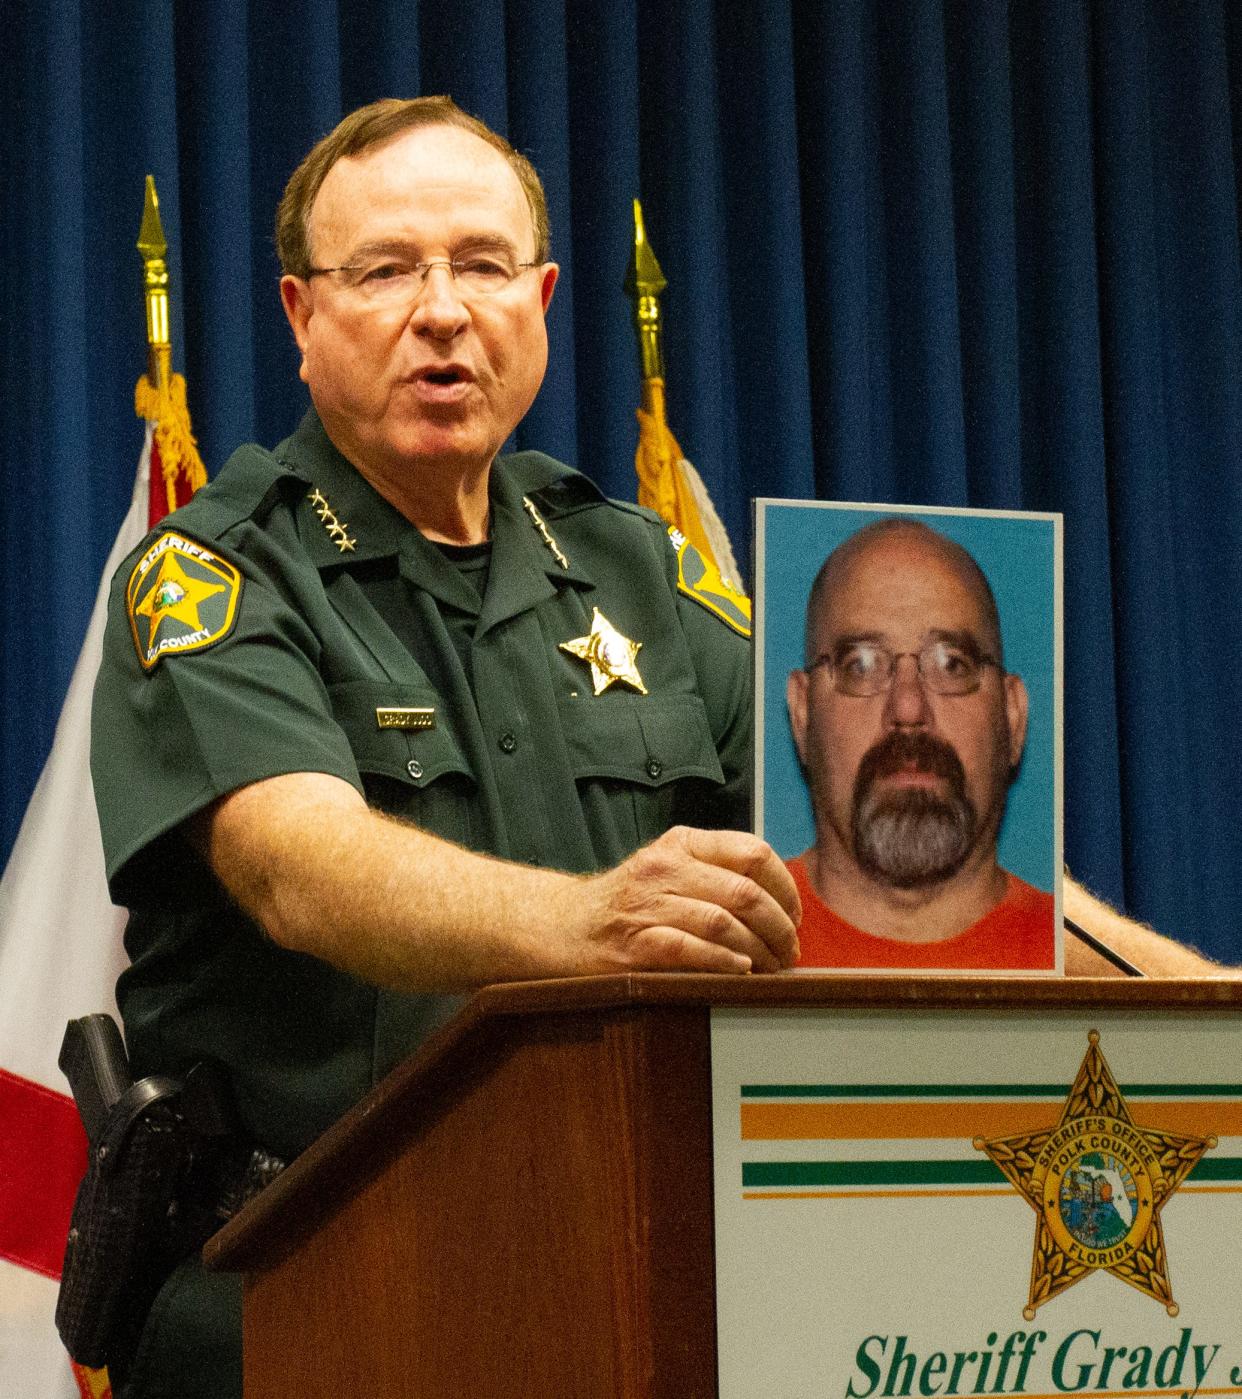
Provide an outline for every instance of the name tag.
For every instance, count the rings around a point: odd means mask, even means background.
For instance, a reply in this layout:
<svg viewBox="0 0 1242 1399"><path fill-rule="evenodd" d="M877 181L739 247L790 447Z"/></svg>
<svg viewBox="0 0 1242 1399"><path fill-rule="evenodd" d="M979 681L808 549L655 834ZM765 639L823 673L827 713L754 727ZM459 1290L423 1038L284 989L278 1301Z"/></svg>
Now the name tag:
<svg viewBox="0 0 1242 1399"><path fill-rule="evenodd" d="M435 727L435 707L418 708L412 707L377 707L375 711L378 729L427 730Z"/></svg>

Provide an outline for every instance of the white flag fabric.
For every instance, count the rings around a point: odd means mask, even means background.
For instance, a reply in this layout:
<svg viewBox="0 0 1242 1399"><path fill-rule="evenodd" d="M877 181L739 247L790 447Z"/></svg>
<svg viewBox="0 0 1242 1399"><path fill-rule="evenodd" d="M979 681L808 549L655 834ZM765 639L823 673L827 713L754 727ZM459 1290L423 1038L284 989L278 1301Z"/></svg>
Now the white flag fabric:
<svg viewBox="0 0 1242 1399"><path fill-rule="evenodd" d="M57 726L51 753L33 794L0 885L0 1396L28 1399L77 1399L81 1391L54 1327L54 1309L69 1209L84 1162L84 1136L57 1059L66 1021L97 1011L115 1011L113 984L126 961L122 945L125 913L111 904L106 889L103 854L89 771L90 712L93 686L100 659L109 582L120 561L147 533L153 428L149 421L131 503L106 565L86 636Z"/></svg>

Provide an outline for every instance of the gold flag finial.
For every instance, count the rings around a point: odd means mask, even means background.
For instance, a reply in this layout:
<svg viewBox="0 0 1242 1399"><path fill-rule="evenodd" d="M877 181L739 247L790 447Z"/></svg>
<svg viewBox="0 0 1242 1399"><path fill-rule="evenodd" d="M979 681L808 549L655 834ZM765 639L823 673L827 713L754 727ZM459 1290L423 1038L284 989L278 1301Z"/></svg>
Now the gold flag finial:
<svg viewBox="0 0 1242 1399"><path fill-rule="evenodd" d="M171 353L169 326L168 275L165 259L167 244L159 213L158 197L153 177L149 173L146 177L144 211L136 247L143 258L148 350L148 377L153 386L167 388L170 379Z"/></svg>
<svg viewBox="0 0 1242 1399"><path fill-rule="evenodd" d="M632 260L626 277L625 289L635 305L635 320L640 350L644 408L664 421L664 369L662 353L662 333L659 294L668 284L647 238L640 199L633 200L635 231Z"/></svg>

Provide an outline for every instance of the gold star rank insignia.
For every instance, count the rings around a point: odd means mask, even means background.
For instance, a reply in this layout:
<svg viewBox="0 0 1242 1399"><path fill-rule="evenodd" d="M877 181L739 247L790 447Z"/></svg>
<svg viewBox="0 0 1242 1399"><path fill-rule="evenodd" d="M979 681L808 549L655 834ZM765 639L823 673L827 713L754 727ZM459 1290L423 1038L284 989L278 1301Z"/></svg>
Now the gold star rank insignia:
<svg viewBox="0 0 1242 1399"><path fill-rule="evenodd" d="M138 657L144 669L150 671L164 654L179 654L203 649L224 638L233 626L241 590L241 575L235 567L198 543L173 532L163 532L143 554L128 580L126 595L130 626Z"/></svg>
<svg viewBox="0 0 1242 1399"><path fill-rule="evenodd" d="M591 671L596 697L614 683L620 681L642 694L648 693L634 661L643 643L630 640L617 631L598 609L594 608L590 634L559 644L561 649L587 662Z"/></svg>
<svg viewBox="0 0 1242 1399"><path fill-rule="evenodd" d="M341 553L354 551L356 547L356 540L348 534L348 525L340 521L319 489L314 487L307 497L316 514L323 524L329 537Z"/></svg>
<svg viewBox="0 0 1242 1399"><path fill-rule="evenodd" d="M1179 1312L1170 1287L1160 1211L1206 1151L1217 1144L1215 1137L1199 1138L1137 1126L1099 1046L1100 1035L1094 1030L1088 1033L1089 1047L1056 1126L1033 1133L988 1140L974 1138L974 1148L985 1151L1036 1212L1037 1219L1029 1298L1022 1315L1032 1321L1038 1308L1094 1270L1105 1270L1162 1304L1171 1317Z"/></svg>

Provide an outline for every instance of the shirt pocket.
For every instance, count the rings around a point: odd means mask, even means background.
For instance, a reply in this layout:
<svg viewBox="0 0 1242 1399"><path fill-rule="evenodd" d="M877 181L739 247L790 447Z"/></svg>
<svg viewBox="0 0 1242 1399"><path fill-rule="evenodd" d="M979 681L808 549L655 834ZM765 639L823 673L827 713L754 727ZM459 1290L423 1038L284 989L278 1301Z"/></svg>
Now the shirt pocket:
<svg viewBox="0 0 1242 1399"><path fill-rule="evenodd" d="M603 828L611 829L610 849L598 852L610 861L619 859L683 819L683 811L693 805L692 796L707 786L722 786L725 780L702 700L696 695L618 695L606 702L589 698L561 702L561 718L575 778L597 840Z"/></svg>
<svg viewBox="0 0 1242 1399"><path fill-rule="evenodd" d="M345 734L363 782L368 804L448 839L468 844L476 783L440 697L431 688L382 682L348 681L327 687L334 715Z"/></svg>

